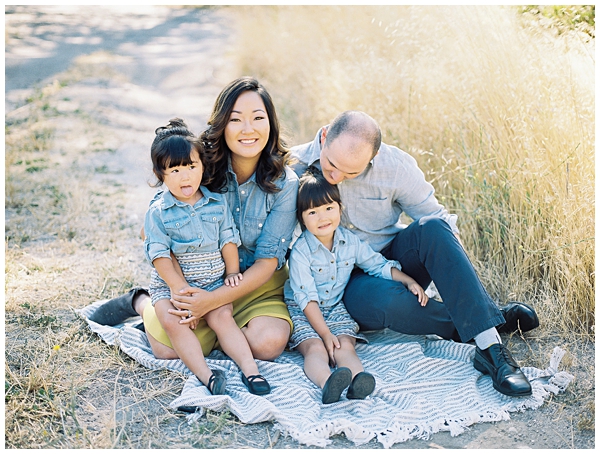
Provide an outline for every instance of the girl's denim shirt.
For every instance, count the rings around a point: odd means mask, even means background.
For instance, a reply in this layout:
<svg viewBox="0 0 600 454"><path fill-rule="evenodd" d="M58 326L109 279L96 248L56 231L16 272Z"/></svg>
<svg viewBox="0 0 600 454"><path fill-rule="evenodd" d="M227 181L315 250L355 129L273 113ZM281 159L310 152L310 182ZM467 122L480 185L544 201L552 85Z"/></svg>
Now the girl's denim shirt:
<svg viewBox="0 0 600 454"><path fill-rule="evenodd" d="M170 250L177 256L184 253L200 253L221 250L224 245L230 242L240 246L240 237L227 203L227 199L223 194L213 193L201 185L203 196L194 206L177 200L168 190L158 192L152 201L145 217L144 232L146 236L144 244L146 257L151 263L157 258L163 257L170 258Z"/></svg>
<svg viewBox="0 0 600 454"><path fill-rule="evenodd" d="M291 243L293 232L297 222L296 215L296 203L299 179L292 169L286 166L284 174L274 183L280 190L272 194L264 192L257 184L255 174L247 181L239 186L229 160L227 190L225 194L236 225L240 233L241 244L239 248L240 266L242 272L252 266L256 260L263 258L278 258L278 269L284 266L286 261L286 254Z"/></svg>
<svg viewBox="0 0 600 454"><path fill-rule="evenodd" d="M392 280L391 267L401 270L401 265L396 260L388 260L382 255L371 248L367 243L360 240L357 235L342 227L338 227L334 235L334 242L332 251L328 250L314 235L307 230L303 232L293 246L289 260L290 273L284 289L285 299L294 301L303 311L310 301L316 301L320 307L327 307L334 306L342 300L343 293L355 265L371 275Z"/></svg>

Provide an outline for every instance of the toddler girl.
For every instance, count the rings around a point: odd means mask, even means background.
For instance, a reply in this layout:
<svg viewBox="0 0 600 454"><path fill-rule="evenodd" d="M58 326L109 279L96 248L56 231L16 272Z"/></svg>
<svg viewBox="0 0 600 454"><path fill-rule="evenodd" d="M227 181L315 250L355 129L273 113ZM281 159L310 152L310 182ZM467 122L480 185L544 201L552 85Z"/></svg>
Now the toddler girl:
<svg viewBox="0 0 600 454"><path fill-rule="evenodd" d="M389 261L340 224L342 206L338 187L327 182L319 170L309 168L300 180L297 204L297 214L303 232L293 246L289 260L290 275L285 287L285 297L294 326L289 346L298 349L304 357L304 370L309 379L322 389L322 403L327 404L338 401L344 389L348 386L347 399L363 399L372 393L375 387L375 378L365 371L355 351L356 339L366 340L358 331L358 325L351 317L342 302L343 292L355 265L369 274L401 282L415 295L422 307L427 304L428 298L421 286L413 279L401 271L401 265L396 261ZM329 366L338 367L332 374Z"/></svg>
<svg viewBox="0 0 600 454"><path fill-rule="evenodd" d="M149 292L158 319L168 336L173 348L185 364L208 389L213 394L225 394L226 379L222 371L210 370L204 359L199 339L192 330L196 328L198 321L187 324L180 324L181 317L169 313L168 309L175 309L170 300L172 294L189 285L211 291L223 285L236 286L243 277L239 268L238 247L240 243L239 235L224 195L211 192L204 186L210 177L203 164L203 148L181 119L175 118L167 126L157 128L151 151L154 173L158 180L157 185L164 184L167 190L153 200L146 214L144 228L146 257L154 267ZM227 304L205 314L203 318L216 335L222 349L241 368L243 381L253 394L266 394L270 392L270 385L258 372L258 368L245 337L232 316L232 304Z"/></svg>

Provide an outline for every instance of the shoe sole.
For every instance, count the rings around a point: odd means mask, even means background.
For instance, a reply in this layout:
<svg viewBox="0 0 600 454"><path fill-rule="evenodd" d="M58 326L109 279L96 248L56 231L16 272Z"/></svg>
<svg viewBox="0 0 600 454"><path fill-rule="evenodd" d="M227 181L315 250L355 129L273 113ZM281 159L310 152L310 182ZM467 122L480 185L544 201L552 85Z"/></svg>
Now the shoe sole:
<svg viewBox="0 0 600 454"><path fill-rule="evenodd" d="M515 327L512 329L506 329L502 332L510 333L519 330L523 333L530 331L539 327L539 319L535 310L531 306L527 304L522 302L517 302L530 310L535 317L535 319L530 323L522 324L520 319L515 322ZM506 304L511 304L516 302L511 301Z"/></svg>
<svg viewBox="0 0 600 454"><path fill-rule="evenodd" d="M512 397L520 397L529 396L533 393L530 391L521 393L501 391L492 379L493 388L498 392L505 395ZM491 372L486 365L478 360L477 356L475 356L473 364L475 369L482 373L486 375L490 375L491 377Z"/></svg>
<svg viewBox="0 0 600 454"><path fill-rule="evenodd" d="M331 374L323 389L322 402L324 404L330 404L339 401L341 394L345 388L349 386L352 380L352 372L347 368L339 368Z"/></svg>
<svg viewBox="0 0 600 454"><path fill-rule="evenodd" d="M373 392L376 386L375 379L371 374L360 372L362 373L357 374L351 384L346 396L349 399L364 399Z"/></svg>

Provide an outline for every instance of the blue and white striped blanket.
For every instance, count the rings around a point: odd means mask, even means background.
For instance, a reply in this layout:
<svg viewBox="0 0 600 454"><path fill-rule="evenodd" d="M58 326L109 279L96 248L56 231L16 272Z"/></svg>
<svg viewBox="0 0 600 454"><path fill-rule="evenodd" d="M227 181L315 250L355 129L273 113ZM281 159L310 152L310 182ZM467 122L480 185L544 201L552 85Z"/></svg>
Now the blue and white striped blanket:
<svg viewBox="0 0 600 454"><path fill-rule="evenodd" d="M544 370L531 367L521 367L533 386L532 396L525 398L506 397L493 389L491 379L475 370L472 364L475 346L421 336L408 336L389 331L365 332L370 344L359 343L356 349L365 369L376 377L376 390L366 400L347 400L343 394L339 402L327 405L321 404L321 391L303 373L303 357L299 353L286 351L274 362L258 361L259 369L271 384L272 392L265 396L251 395L241 381L239 368L221 352L213 351L206 360L211 368L224 370L227 375L227 395L214 396L197 380L180 360L159 360L154 357L144 332L130 326L136 319L120 327L98 325L87 318L103 300L77 311L107 344L116 345L126 354L148 368L173 370L190 375L179 397L169 405L174 410L182 406L199 407L199 411L189 416L190 422L201 417L205 409L230 412L247 424L271 421L281 432L306 445L322 447L328 445L330 436L342 433L357 445L366 443L375 438L385 448L413 438L427 439L433 432L448 431L455 437L472 424L510 419L509 413L539 408L549 396L564 391L574 377L566 372L557 370L565 351L556 347L551 355L549 367Z"/></svg>

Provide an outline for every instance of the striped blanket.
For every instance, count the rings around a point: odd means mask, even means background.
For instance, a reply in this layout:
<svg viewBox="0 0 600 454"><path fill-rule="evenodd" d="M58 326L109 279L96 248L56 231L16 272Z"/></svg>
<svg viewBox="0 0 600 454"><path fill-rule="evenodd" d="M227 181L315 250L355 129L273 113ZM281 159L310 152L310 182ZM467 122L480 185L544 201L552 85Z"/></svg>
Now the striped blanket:
<svg viewBox="0 0 600 454"><path fill-rule="evenodd" d="M303 374L303 358L299 353L286 351L274 362L258 361L259 369L271 384L272 392L265 396L251 395L241 381L239 368L222 352L214 351L206 359L210 368L223 370L227 375L227 394L214 396L197 380L180 360L158 360L153 356L145 333L131 326L141 319L133 319L119 327L98 325L87 318L103 300L76 311L107 344L116 345L126 354L148 368L174 370L190 375L180 395L169 406L174 410L183 407L198 407L198 411L187 416L190 422L201 418L205 409L231 412L243 423L249 424L270 421L284 434L305 445L323 447L329 444L331 435L342 434L359 446L375 438L385 448L413 438L427 439L433 432L448 431L455 437L472 424L510 419L509 413L539 408L549 396L564 391L574 377L566 372L557 370L565 351L556 347L551 355L549 367L544 370L531 367L521 367L532 384L533 396L520 398L504 396L493 389L491 379L475 370L472 364L475 347L428 336L408 336L389 331L365 332L370 344L359 343L356 349L365 369L376 377L376 390L366 400L347 400L343 394L339 402L327 405L321 404L321 391Z"/></svg>

